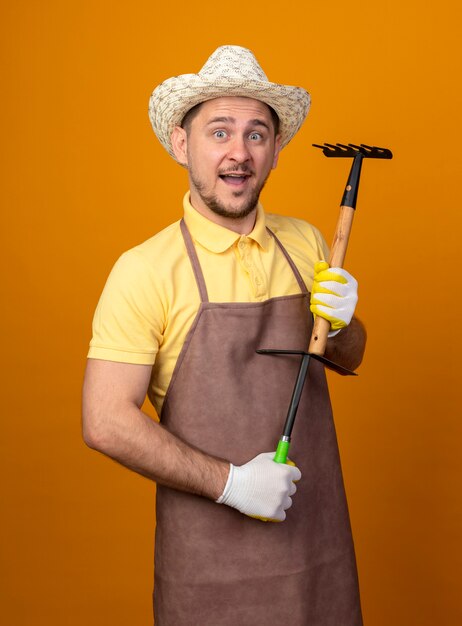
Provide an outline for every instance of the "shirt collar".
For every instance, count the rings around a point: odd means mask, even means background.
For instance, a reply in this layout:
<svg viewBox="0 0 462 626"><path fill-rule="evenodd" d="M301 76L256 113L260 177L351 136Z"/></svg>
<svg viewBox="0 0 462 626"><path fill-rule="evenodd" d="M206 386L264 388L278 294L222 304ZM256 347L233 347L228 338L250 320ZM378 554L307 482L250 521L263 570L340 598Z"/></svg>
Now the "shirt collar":
<svg viewBox="0 0 462 626"><path fill-rule="evenodd" d="M198 243L212 252L217 253L224 252L243 236L233 231L214 223L196 211L190 202L190 195L189 190L184 197L183 203L184 211L184 220L192 236ZM253 240L265 251L269 245L270 237L266 228L266 220L264 210L261 204L258 202L256 220L253 230L246 236Z"/></svg>

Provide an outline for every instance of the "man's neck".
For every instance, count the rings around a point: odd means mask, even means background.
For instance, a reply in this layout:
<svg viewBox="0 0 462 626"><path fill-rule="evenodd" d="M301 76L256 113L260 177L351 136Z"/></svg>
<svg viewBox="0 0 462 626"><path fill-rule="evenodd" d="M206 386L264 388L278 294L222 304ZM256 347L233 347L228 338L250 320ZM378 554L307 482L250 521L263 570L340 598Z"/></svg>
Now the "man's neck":
<svg viewBox="0 0 462 626"><path fill-rule="evenodd" d="M248 235L254 229L257 213L257 206L246 216L242 218L227 217L218 214L200 203L197 207L193 203L193 199L190 198L191 205L196 211L207 219L216 224L242 235Z"/></svg>

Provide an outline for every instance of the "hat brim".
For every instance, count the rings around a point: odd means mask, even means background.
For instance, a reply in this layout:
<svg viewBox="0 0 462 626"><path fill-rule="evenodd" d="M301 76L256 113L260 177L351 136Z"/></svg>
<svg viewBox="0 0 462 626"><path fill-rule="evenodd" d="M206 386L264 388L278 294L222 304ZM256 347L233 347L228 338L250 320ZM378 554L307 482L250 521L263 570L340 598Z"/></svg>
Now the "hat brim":
<svg viewBox="0 0 462 626"><path fill-rule="evenodd" d="M171 136L174 128L180 124L188 111L198 104L215 98L232 96L252 98L263 102L275 110L280 122L279 133L281 137L281 147L286 146L300 128L309 110L311 101L309 93L301 88L263 81L252 80L247 82L230 78L219 79L212 82L206 81L196 74L188 74L168 79L158 86L151 96L149 104L149 117L154 130L159 140L171 156L176 160L171 143Z"/></svg>

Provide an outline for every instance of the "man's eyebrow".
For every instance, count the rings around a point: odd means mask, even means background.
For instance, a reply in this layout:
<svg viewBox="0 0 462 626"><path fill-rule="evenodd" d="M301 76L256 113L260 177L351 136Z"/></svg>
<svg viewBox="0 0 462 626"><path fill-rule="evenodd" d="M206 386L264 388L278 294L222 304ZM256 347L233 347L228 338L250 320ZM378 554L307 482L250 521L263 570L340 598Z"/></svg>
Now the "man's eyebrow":
<svg viewBox="0 0 462 626"><path fill-rule="evenodd" d="M211 125L217 123L235 123L235 118L223 116L224 117L215 117L208 121L206 125Z"/></svg>
<svg viewBox="0 0 462 626"><path fill-rule="evenodd" d="M212 125L218 123L229 123L233 124L236 122L236 118L226 116L219 116L213 118L207 122L207 126ZM264 120L257 118L249 121L247 125L256 127L261 126L265 127L267 130L271 130L269 126Z"/></svg>
<svg viewBox="0 0 462 626"><path fill-rule="evenodd" d="M270 130L270 128L268 124L263 120L259 119L255 119L251 121L251 125L256 126L262 126L266 128L268 130Z"/></svg>

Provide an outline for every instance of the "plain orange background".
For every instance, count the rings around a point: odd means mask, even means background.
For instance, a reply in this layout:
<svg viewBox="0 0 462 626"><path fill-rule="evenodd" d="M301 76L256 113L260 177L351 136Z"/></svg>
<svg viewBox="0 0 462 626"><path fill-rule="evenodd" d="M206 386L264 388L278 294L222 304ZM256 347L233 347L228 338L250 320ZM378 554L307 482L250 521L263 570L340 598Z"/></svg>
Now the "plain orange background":
<svg viewBox="0 0 462 626"><path fill-rule="evenodd" d="M1 621L9 626L150 625L155 486L83 446L80 433L80 391L93 312L108 272L119 254L180 217L187 177L158 144L147 119L147 101L154 86L172 75L198 71L217 45L236 44L251 47L271 80L309 88L314 104L305 125L285 151L262 196L266 209L312 220L330 242L349 163L325 159L311 142L363 142L392 148L394 161L365 161L347 265L361 285L358 315L366 322L370 341L358 379L329 376L357 552L365 626L457 626L462 623L461 585L461 436L455 359L460 355L460 285L458 256L460 231L460 112L459 3L392 0L269 3L259 0L249 4L123 2L15 0L1 7L2 93L1 103L2 305L1 528Z"/></svg>

